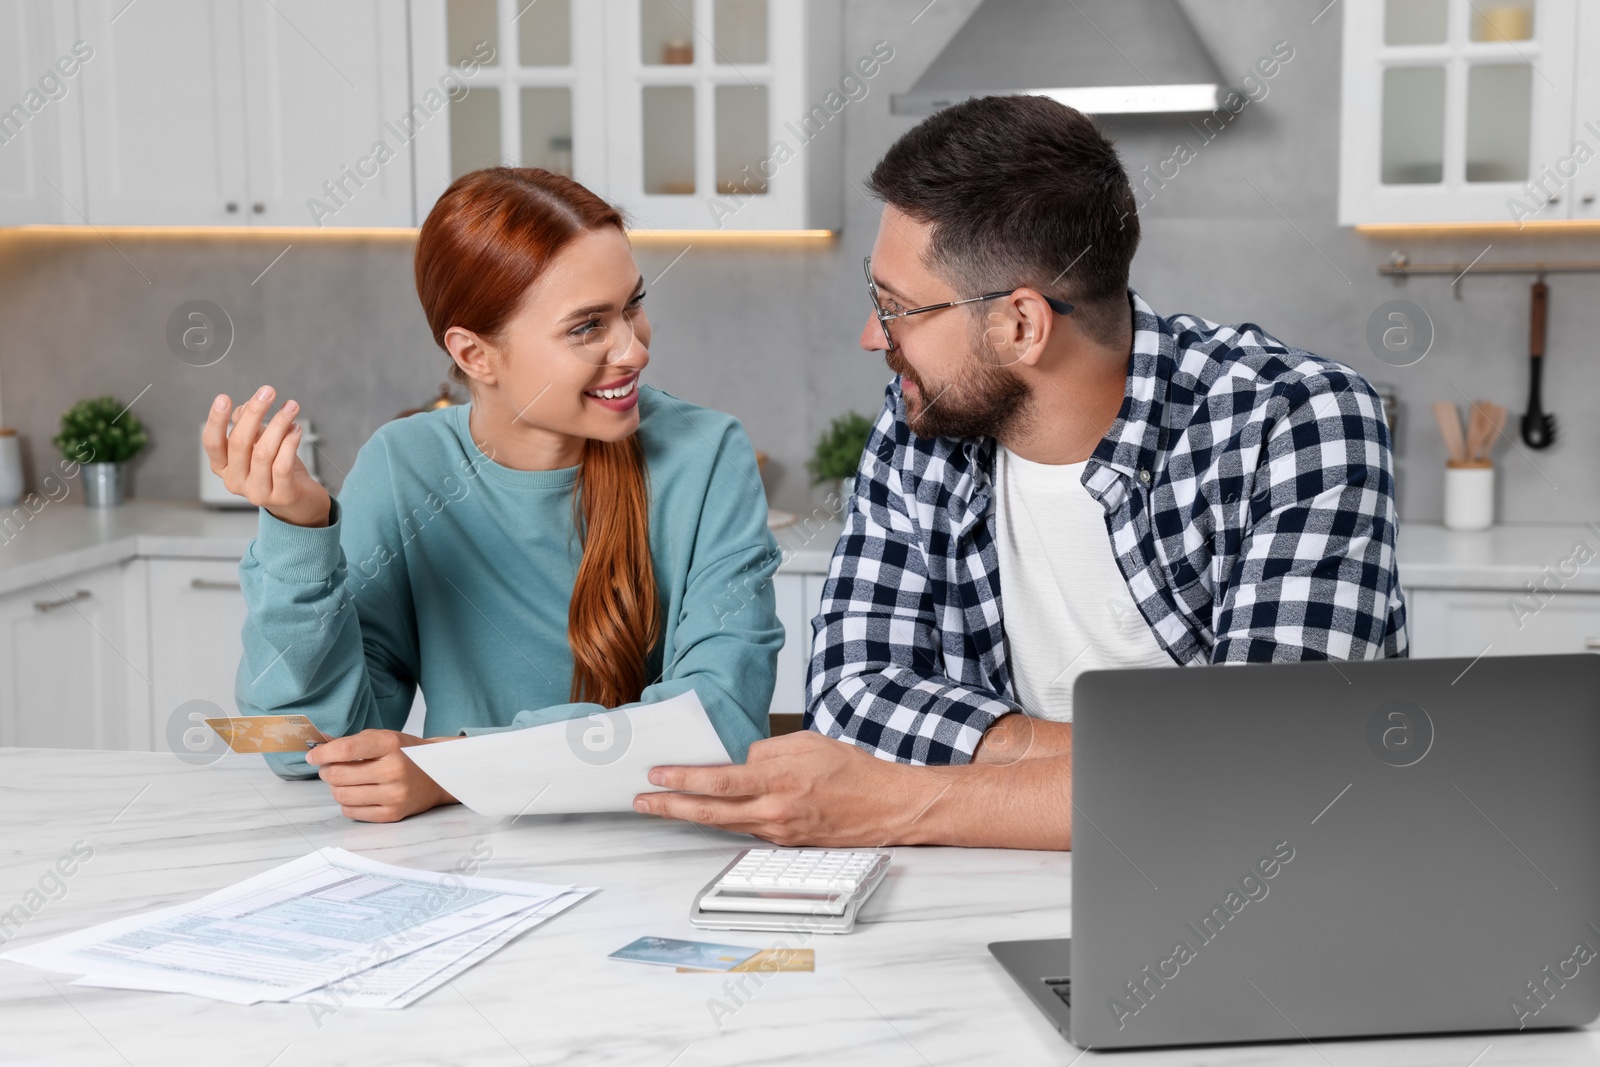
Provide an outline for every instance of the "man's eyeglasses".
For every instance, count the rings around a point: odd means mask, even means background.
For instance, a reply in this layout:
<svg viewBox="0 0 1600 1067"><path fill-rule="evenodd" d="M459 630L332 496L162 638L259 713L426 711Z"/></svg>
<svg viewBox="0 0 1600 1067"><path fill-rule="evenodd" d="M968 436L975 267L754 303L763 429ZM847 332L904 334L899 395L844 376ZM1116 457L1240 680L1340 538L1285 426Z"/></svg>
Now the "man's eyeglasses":
<svg viewBox="0 0 1600 1067"><path fill-rule="evenodd" d="M891 313L883 308L871 270L871 256L864 258L864 266L869 294L875 313L885 337L889 351L895 350L896 346L889 329L889 322L895 319L957 306L1009 296L1017 290L998 291L963 299L927 305ZM1048 296L1043 296L1050 307L1059 314L1069 314L1074 306L1067 302Z"/></svg>

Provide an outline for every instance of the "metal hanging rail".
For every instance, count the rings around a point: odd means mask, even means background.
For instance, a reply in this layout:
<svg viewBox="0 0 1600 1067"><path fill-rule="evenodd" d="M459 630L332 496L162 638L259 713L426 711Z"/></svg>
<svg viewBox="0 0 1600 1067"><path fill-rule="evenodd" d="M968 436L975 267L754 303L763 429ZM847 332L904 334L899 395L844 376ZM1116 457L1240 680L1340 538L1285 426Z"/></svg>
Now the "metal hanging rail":
<svg viewBox="0 0 1600 1067"><path fill-rule="evenodd" d="M1394 253L1389 262L1378 266L1380 275L1399 277L1414 275L1452 275L1452 291L1456 299L1460 299L1460 283L1467 274L1513 274L1534 275L1542 279L1546 274L1569 273L1600 273L1600 261L1590 260L1546 261L1523 261L1452 263L1413 263L1402 253Z"/></svg>

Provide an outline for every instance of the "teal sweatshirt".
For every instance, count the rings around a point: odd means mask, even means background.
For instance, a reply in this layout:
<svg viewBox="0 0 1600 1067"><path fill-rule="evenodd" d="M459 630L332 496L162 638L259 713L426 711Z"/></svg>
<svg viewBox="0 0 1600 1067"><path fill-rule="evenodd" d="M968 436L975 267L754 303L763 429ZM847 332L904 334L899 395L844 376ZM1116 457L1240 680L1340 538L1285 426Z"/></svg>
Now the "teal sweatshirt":
<svg viewBox="0 0 1600 1067"><path fill-rule="evenodd" d="M403 727L420 684L426 704L426 736L474 734L574 719L603 710L599 704L569 702L573 660L567 637L568 608L582 549L573 521L572 494L578 467L532 472L505 467L482 452L469 435L468 404L400 418L381 427L361 449L323 528L294 527L260 509L259 529L239 567L248 612L235 688L239 714L304 714L329 736ZM639 437L648 469L650 546L663 617L663 636L649 658L641 705L695 690L732 759L743 763L750 743L768 735L768 713L782 638L770 579L779 560L752 445L737 420L641 384ZM266 761L284 779L317 776L300 754L269 754Z"/></svg>

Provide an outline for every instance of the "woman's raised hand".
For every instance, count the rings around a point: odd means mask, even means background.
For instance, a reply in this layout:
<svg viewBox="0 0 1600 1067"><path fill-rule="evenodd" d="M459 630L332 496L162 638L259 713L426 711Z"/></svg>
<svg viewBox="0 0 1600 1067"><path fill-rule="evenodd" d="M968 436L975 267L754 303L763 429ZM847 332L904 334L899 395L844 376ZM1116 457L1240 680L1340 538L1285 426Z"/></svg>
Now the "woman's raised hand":
<svg viewBox="0 0 1600 1067"><path fill-rule="evenodd" d="M315 527L327 526L331 500L325 488L312 477L296 453L302 434L293 421L300 408L294 400L288 400L266 426L261 425L276 391L270 386L264 386L239 408L230 431L231 398L224 394L215 397L201 439L212 470L221 477L226 488L292 525Z"/></svg>

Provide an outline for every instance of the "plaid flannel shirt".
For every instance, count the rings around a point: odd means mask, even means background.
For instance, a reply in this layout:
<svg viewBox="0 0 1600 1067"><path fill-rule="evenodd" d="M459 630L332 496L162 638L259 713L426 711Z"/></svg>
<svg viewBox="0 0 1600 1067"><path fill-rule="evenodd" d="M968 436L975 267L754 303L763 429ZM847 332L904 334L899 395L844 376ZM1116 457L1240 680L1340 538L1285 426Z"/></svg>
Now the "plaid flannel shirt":
<svg viewBox="0 0 1600 1067"><path fill-rule="evenodd" d="M1404 599L1395 558L1397 523L1389 432L1380 401L1366 379L1336 361L1286 346L1252 323L1225 327L1187 314L1162 319L1130 288L1134 336L1125 393L1117 418L1086 464L1081 484L1103 505L1113 554L1142 617L1177 665L1407 656ZM908 429L898 377L894 379L866 447L814 624L805 719L807 727L857 744L883 759L916 764L968 763L985 730L1001 715L1018 710L1008 668L994 522L994 439L919 438Z"/></svg>

